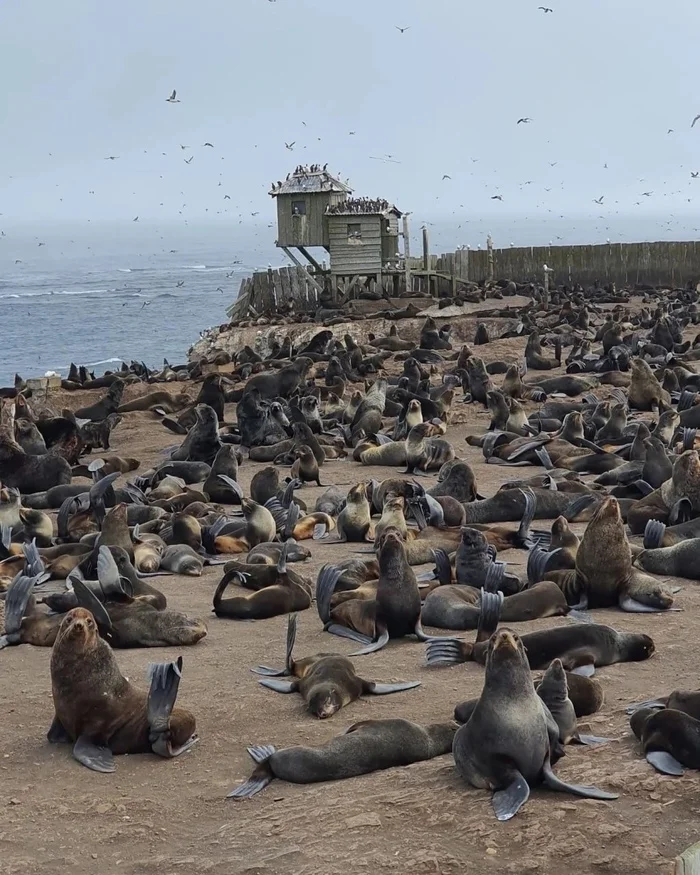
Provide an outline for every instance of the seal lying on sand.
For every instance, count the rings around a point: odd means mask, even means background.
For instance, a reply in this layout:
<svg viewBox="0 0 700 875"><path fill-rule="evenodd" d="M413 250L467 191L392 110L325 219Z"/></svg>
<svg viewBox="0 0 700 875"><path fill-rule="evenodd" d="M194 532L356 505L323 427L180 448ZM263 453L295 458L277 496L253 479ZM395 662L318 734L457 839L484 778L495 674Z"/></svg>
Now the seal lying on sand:
<svg viewBox="0 0 700 875"><path fill-rule="evenodd" d="M91 613L83 608L76 608L67 614L62 623L51 655L51 674L55 716L47 735L51 743L72 743L74 758L92 770L103 772L115 771L113 755L152 752L167 758L179 756L197 742L195 717L187 710L174 708L181 676L182 658L175 663L154 664L150 669L151 687L148 694L136 690L121 673L110 646L99 636L96 623Z"/></svg>
<svg viewBox="0 0 700 875"><path fill-rule="evenodd" d="M551 789L590 798L613 800L617 795L586 786L566 783L554 775L551 765L565 753L559 741L559 729L550 712L535 691L525 650L519 637L506 628L495 633L489 641L484 688L470 719L454 734L453 753L458 772L473 787L494 790L492 803L498 820L512 819L529 797L531 785L543 783Z"/></svg>
<svg viewBox="0 0 700 875"><path fill-rule="evenodd" d="M454 723L440 723L421 726L402 719L360 721L350 726L344 733L320 748L294 747L278 751L271 745L249 747L248 752L257 765L251 777L227 796L231 798L248 798L255 795L277 778L294 783L309 783L338 780L426 760L445 754L451 750L456 728Z"/></svg>

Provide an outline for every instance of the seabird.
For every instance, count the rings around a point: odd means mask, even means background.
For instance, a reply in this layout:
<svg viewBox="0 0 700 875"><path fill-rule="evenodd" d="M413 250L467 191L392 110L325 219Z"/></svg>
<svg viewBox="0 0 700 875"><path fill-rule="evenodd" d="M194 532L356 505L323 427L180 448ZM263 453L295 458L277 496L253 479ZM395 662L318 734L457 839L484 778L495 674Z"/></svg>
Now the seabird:
<svg viewBox="0 0 700 875"><path fill-rule="evenodd" d="M695 116L691 124L691 128L694 127L697 121L700 120L700 114L699 114Z"/></svg>
<svg viewBox="0 0 700 875"><path fill-rule="evenodd" d="M533 120L532 119L528 117L525 117L518 119L517 123L518 125L522 123L529 123Z"/></svg>
<svg viewBox="0 0 700 875"><path fill-rule="evenodd" d="M169 98L167 98L166 102L174 103L178 103L181 101L178 99L176 99L176 90L173 90L172 93Z"/></svg>
<svg viewBox="0 0 700 875"><path fill-rule="evenodd" d="M394 27L400 31L400 33L404 33L406 30L410 29L410 26L402 27L396 26Z"/></svg>
<svg viewBox="0 0 700 875"><path fill-rule="evenodd" d="M288 150L292 151L296 141L292 141L291 143L286 143L285 141L285 146Z"/></svg>
<svg viewBox="0 0 700 875"><path fill-rule="evenodd" d="M192 156L188 159L184 159L185 163L190 164L192 161L194 156Z"/></svg>
<svg viewBox="0 0 700 875"><path fill-rule="evenodd" d="M214 148L213 144L209 143L210 142L206 142L202 145L205 147L209 147Z"/></svg>
<svg viewBox="0 0 700 875"><path fill-rule="evenodd" d="M537 8L545 13L545 14L553 12L553 9L548 7L540 6Z"/></svg>
<svg viewBox="0 0 700 875"><path fill-rule="evenodd" d="M451 176L447 174L443 174L442 179L443 180L447 179L451 179Z"/></svg>
<svg viewBox="0 0 700 875"><path fill-rule="evenodd" d="M597 204L602 205L604 197L605 196L600 196L600 198L598 199L594 199L594 202Z"/></svg>
<svg viewBox="0 0 700 875"><path fill-rule="evenodd" d="M503 201L503 197L500 195L494 195L496 196L491 196L491 199L496 199L500 201Z"/></svg>

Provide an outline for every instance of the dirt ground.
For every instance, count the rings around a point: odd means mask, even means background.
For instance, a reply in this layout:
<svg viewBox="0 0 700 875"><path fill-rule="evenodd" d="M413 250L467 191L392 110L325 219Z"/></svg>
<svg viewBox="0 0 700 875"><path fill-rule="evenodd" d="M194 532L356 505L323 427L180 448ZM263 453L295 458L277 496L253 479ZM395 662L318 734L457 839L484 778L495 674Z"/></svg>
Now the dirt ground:
<svg viewBox="0 0 700 875"><path fill-rule="evenodd" d="M457 777L451 756L339 782L300 786L277 781L252 800L226 800L226 794L248 776L252 767L245 745L271 743L279 747L322 744L359 719L399 716L425 723L451 719L455 704L480 693L484 670L475 664L429 669L424 665L424 645L410 639L394 642L381 652L355 659L362 676L380 681L421 680L422 686L406 693L357 701L324 722L307 715L298 696L282 696L259 686L249 668L259 663L283 664L286 617L256 622L219 621L211 612L212 595L223 571L213 567L200 578L165 577L157 579L173 607L208 620L208 637L183 652L184 668L178 703L196 713L201 741L190 753L170 762L154 756L119 756L114 775L94 773L76 763L67 746L48 745L45 735L53 715L49 668L50 650L24 645L0 653L0 788L0 870L6 875L111 872L156 875L187 872L258 875L402 872L456 875L466 872L609 873L670 874L674 856L696 840L700 803L694 771L681 778L660 777L640 756L624 712L625 704L678 688L696 688L700 588L685 580L676 602L684 611L663 615L629 615L615 610L595 611L595 620L622 629L650 633L658 651L648 662L609 666L596 673L606 692L602 711L581 723L586 730L615 740L595 749L571 746L555 770L566 780L596 785L621 794L614 803L583 800L538 789L514 820L499 824L492 812L489 793L470 788ZM480 409L457 401L447 437L477 472L479 491L490 496L501 482L537 471L486 465L479 451L465 445L465 434L484 431L490 418ZM147 413L132 413L113 434L113 451L141 459L144 470L177 440ZM357 646L323 632L314 606L299 616L296 655L332 650L347 654ZM395 475L395 469L365 469L350 460L328 462L322 469L323 483L349 486L360 479ZM144 687L147 664L176 658L178 650L116 651L123 674ZM307 542L313 559L296 566L313 580L322 564L343 558L363 546ZM479 348L487 360L523 350L519 340ZM80 392L51 399L58 406L78 407L97 394ZM517 632L572 623L564 617L517 625ZM525 573L525 552L500 554L517 573ZM245 461L239 472L245 492L258 465ZM299 493L311 507L321 490L310 486Z"/></svg>

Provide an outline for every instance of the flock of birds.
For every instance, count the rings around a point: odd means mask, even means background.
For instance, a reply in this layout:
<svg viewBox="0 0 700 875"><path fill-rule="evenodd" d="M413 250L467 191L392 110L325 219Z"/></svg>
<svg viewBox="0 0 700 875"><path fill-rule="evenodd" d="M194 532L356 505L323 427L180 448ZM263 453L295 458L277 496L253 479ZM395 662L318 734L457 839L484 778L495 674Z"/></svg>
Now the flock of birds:
<svg viewBox="0 0 700 875"><path fill-rule="evenodd" d="M683 340L683 331L700 324L700 296L694 288L637 292L601 286L546 289L504 281L472 290L478 301L490 300L490 328L478 313L473 343L454 348L454 328L426 317L415 340L401 335L397 320L386 336L338 337L325 327L300 343L294 330L230 353L216 348L204 361L152 371L136 361L100 378L73 364L61 387L67 393L93 391L91 404L58 411L34 396L20 377L0 394L5 399L0 420L0 585L4 591L2 647L27 643L53 648L51 667L56 715L48 740L71 744L76 761L98 771L114 771L114 754L152 752L163 757L179 756L197 741L194 715L174 707L183 661L160 664L153 671L149 695L110 696L121 677L115 648L194 645L207 635L207 623L172 609L154 574L201 575L205 565L224 565L211 602L217 619L289 618L284 668L254 667L262 685L276 692L299 692L312 716L328 718L360 696L410 691L419 681L389 684L365 679L346 655L326 653L294 659L300 614L314 603L325 631L360 644L359 657L413 637L425 643L428 666L475 662L486 666L481 696L456 705L454 718L425 727L406 719L376 720L365 735L346 734L315 748L252 747L253 776L229 795L251 797L276 778L299 783L339 779L453 752L458 774L475 788L491 787L497 819L513 818L537 785L580 796L613 801L617 794L564 781L551 770L569 743L604 744L609 740L580 733L576 718L603 708L604 688L593 676L595 667L649 659L655 642L642 631L644 614L677 610L676 595L666 578L700 578L700 375L700 336ZM631 730L649 764L666 775L700 767L700 692L674 691L630 708ZM122 421L138 411L149 413L182 441L150 469L109 449ZM479 489L480 474L447 436L460 389L463 402L481 406L492 415L489 429L467 429L466 446L481 449L484 464L513 465L513 478L486 498ZM297 567L329 544L365 544L367 554L322 566L315 583ZM593 607L639 613L639 631L623 633L597 622ZM498 626L540 617L569 617L524 636ZM522 337L514 361L488 355L491 341ZM514 548L528 555L525 578L497 557ZM99 634L108 676L80 643ZM424 632L423 625L454 631L476 630L476 641ZM526 306L504 307L504 298L518 294L530 297ZM318 490L313 508L297 492L310 484ZM242 465L254 470L246 496L238 473ZM379 467L397 469L380 480L371 476ZM351 488L331 482L341 469ZM532 529L533 520L555 520L544 529ZM145 726L136 739L124 726ZM588 523L582 536L570 526Z"/></svg>

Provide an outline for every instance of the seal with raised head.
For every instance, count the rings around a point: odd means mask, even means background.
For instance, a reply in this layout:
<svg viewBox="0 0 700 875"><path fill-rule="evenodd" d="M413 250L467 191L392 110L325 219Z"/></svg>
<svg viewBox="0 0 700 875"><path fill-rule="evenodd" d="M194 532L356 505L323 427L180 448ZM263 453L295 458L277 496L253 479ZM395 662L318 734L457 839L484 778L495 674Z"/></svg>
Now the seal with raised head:
<svg viewBox="0 0 700 875"><path fill-rule="evenodd" d="M682 522L700 513L700 457L695 449L685 450L675 461L671 477L651 493L633 504L628 511L627 520L632 534L642 534L649 520L656 520L671 525Z"/></svg>
<svg viewBox="0 0 700 875"><path fill-rule="evenodd" d="M301 784L343 779L434 758L450 752L456 728L454 723L439 723L422 726L400 718L384 720L364 720L351 725L345 732L320 748L296 747L278 750L272 745L249 747L248 752L257 765L251 777L244 783L228 794L229 798L249 798L261 791L276 778L290 782Z"/></svg>
<svg viewBox="0 0 700 875"><path fill-rule="evenodd" d="M222 445L218 433L218 420L216 412L207 405L200 404L194 408L196 422L188 432L186 437L181 446L171 454L171 459L175 461L199 461L212 465Z"/></svg>
<svg viewBox="0 0 700 875"><path fill-rule="evenodd" d="M122 675L110 646L99 636L96 622L90 612L77 607L64 617L51 655L51 677L55 715L47 736L51 743L72 743L74 759L93 770L110 773L115 770L114 755L152 752L167 758L180 756L197 742L195 718L188 710L174 707L181 677L182 661L157 664L150 669L151 687L147 694L136 689Z"/></svg>
<svg viewBox="0 0 700 875"><path fill-rule="evenodd" d="M345 506L338 516L337 521L337 530L341 541L361 542L374 540L374 534L372 530L372 526L370 505L367 496L366 483L362 482L354 485L348 492Z"/></svg>
<svg viewBox="0 0 700 875"><path fill-rule="evenodd" d="M297 660L292 656L297 630L297 614L291 614L288 620L285 669L277 670L262 665L252 671L264 676L258 683L279 693L300 693L310 713L322 720L330 717L343 707L358 699L362 694L383 695L408 690L420 686L420 681L387 684L364 680L357 675L351 661L342 655L330 653L323 653ZM281 680L285 676L290 676L294 680Z"/></svg>
<svg viewBox="0 0 700 875"><path fill-rule="evenodd" d="M592 787L566 783L553 774L552 765L565 753L559 741L559 729L551 714L535 691L523 643L516 634L505 628L493 634L489 642L483 691L470 718L454 735L453 753L458 772L473 787L494 790L492 803L498 820L512 819L529 797L531 786L542 783L552 790L571 793L588 798L611 800L618 796Z"/></svg>

